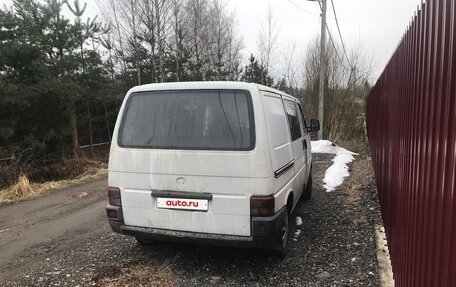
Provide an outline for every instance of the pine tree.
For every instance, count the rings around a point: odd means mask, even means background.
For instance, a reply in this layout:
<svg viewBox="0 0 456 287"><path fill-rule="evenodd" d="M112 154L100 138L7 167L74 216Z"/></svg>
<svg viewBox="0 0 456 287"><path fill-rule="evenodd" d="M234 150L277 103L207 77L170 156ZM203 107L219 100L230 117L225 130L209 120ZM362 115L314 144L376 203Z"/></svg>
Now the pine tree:
<svg viewBox="0 0 456 287"><path fill-rule="evenodd" d="M0 9L0 73L0 158L14 154L21 154L24 162L37 164L41 160L47 160L55 158L63 158L70 154L75 154L78 149L78 121L92 125L93 121L86 118L101 117L105 119L102 123L104 138L110 138L110 132L105 129L117 112L115 98L118 94L113 87L114 80L109 65L103 63L100 53L94 50L88 50L85 42L89 39L94 40L99 28L94 21L81 22L73 24L62 16L65 1L49 0L42 2L31 0L15 0L13 9ZM109 107L110 111L97 108L101 106ZM87 138L91 133L82 133ZM91 116L87 115L86 110L90 110ZM27 153L27 159L22 155Z"/></svg>
<svg viewBox="0 0 456 287"><path fill-rule="evenodd" d="M257 59L252 54L249 58L249 63L244 69L243 73L241 77L241 81L261 84L272 87L274 84L273 78L269 75L267 68L260 64L259 64Z"/></svg>

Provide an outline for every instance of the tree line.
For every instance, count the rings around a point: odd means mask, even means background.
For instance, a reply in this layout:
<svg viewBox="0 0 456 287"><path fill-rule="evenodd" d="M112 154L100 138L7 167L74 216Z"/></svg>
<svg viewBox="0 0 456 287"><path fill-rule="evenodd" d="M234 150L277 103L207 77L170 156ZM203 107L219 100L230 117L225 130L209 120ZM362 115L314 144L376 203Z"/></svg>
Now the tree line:
<svg viewBox="0 0 456 287"><path fill-rule="evenodd" d="M102 142L109 142L118 109L124 94L130 87L146 83L177 81L215 80L239 80L241 73L240 52L243 46L234 15L219 1L136 0L106 1L99 3L104 21L85 17L87 5L79 1L49 0L44 1L30 0L15 0L12 6L0 8L0 159L13 155L21 158L24 163L39 164L43 162L79 156L79 146Z"/></svg>
<svg viewBox="0 0 456 287"><path fill-rule="evenodd" d="M119 107L126 91L133 86L143 84L176 81L201 81L228 80L254 82L276 87L303 99L309 117L315 117L318 104L314 103L318 93L317 79L318 73L318 46L310 43L305 56L298 58L295 45L289 45L286 51L278 52L280 38L272 14L272 7L268 8L266 20L258 39L258 57L251 55L244 67L242 56L244 45L235 15L223 0L96 0L101 12L98 18L87 18L87 4L78 0L14 0L13 5L0 8L0 159L15 156L25 168L43 165L49 162L80 157L80 145L109 142ZM351 110L356 109L356 119L364 113L358 102L365 96L367 69L353 77L353 70L348 73L334 53L328 53L328 62L334 63L327 72L328 116L334 122L325 133L328 137L336 138L340 136L345 125L353 125ZM273 63L275 57L280 58L281 68L272 75L271 70L279 65ZM338 122L338 118L345 118L342 124ZM333 44L333 51L337 51L337 47Z"/></svg>
<svg viewBox="0 0 456 287"><path fill-rule="evenodd" d="M109 28L94 19L82 19L85 7L76 2L72 4L62 1L51 0L43 2L28 0L16 0L12 6L0 9L0 150L0 157L11 155L21 159L26 164L41 164L46 161L65 158L70 155L77 157L80 142L88 141L109 140L111 124L115 115L115 107L118 103L118 88L120 83L114 79L107 61L103 59L103 54L96 46L102 36ZM63 8L75 14L71 21L63 15Z"/></svg>

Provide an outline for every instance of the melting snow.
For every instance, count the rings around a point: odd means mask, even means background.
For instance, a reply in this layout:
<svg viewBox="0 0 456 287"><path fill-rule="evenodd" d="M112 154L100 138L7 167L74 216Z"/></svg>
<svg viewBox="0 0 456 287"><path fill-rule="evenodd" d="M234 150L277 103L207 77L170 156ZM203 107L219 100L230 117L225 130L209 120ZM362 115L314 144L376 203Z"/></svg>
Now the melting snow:
<svg viewBox="0 0 456 287"><path fill-rule="evenodd" d="M298 238L301 233L301 230L297 229L299 230L295 230L297 231L295 232L293 237L293 241L297 241Z"/></svg>
<svg viewBox="0 0 456 287"><path fill-rule="evenodd" d="M348 168L347 164L354 160L353 156L357 154L335 145L331 142L326 140L322 140L318 141L312 141L312 153L321 153L334 154L336 155L333 161L333 165L329 167L326 171L324 180L324 187L328 193L329 192L334 191L337 187L343 183L345 177L349 176Z"/></svg>

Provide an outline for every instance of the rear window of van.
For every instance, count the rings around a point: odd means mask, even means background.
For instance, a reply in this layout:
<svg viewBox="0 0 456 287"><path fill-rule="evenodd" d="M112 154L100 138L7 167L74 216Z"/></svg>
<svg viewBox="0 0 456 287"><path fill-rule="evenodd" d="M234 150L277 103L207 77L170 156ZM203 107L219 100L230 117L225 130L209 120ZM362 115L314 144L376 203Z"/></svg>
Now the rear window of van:
<svg viewBox="0 0 456 287"><path fill-rule="evenodd" d="M249 92L238 90L182 90L177 91L157 91L132 93L128 99L119 132L118 142L121 147L140 148L163 149L208 150L252 150L255 145L254 120L252 102Z"/></svg>

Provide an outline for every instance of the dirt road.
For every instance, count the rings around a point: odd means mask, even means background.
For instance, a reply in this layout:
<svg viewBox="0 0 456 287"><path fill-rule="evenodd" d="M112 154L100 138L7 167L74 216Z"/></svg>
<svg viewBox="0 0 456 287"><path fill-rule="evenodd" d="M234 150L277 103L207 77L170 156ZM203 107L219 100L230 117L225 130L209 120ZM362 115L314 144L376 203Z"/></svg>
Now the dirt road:
<svg viewBox="0 0 456 287"><path fill-rule="evenodd" d="M361 156L351 165L352 175L339 190L328 194L322 190L321 181L325 170L331 163L331 156L317 155L314 164L314 197L309 201L300 203L293 214L290 233L289 254L282 260L275 260L265 251L168 243L157 243L149 247L141 247L131 238L115 234L110 231L104 214L106 179L59 191L35 200L0 207L0 286L90 286L99 285L122 286L189 286L373 286L378 286L374 225L379 220L375 195L366 159Z"/></svg>
<svg viewBox="0 0 456 287"><path fill-rule="evenodd" d="M47 258L47 254L52 253L57 247L64 248L78 242L80 238L96 232L105 226L104 207L106 203L106 192L107 180L104 179L55 192L38 199L0 207L0 267L2 271L0 278L0 283L4 283L18 275L24 275Z"/></svg>

